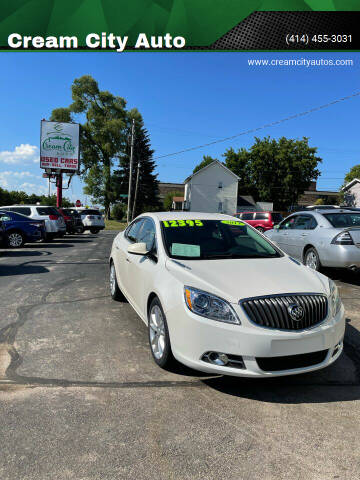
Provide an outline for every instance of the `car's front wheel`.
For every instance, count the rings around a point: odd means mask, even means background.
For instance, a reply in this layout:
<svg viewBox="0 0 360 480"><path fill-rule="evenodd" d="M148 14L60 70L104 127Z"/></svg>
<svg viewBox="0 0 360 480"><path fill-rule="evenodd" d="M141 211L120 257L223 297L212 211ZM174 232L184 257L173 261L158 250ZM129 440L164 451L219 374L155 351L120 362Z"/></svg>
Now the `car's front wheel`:
<svg viewBox="0 0 360 480"><path fill-rule="evenodd" d="M110 273L109 277L110 291L112 299L118 301L124 300L124 296L121 291L118 285L116 274L115 266L113 262L111 262L110 267Z"/></svg>
<svg viewBox="0 0 360 480"><path fill-rule="evenodd" d="M259 226L255 228L260 232L263 233L265 232L265 229L263 227Z"/></svg>
<svg viewBox="0 0 360 480"><path fill-rule="evenodd" d="M15 232L9 232L7 235L7 246L11 248L20 248L24 245L25 241L25 239L22 233L14 231Z"/></svg>
<svg viewBox="0 0 360 480"><path fill-rule="evenodd" d="M319 271L321 267L319 256L315 248L311 247L306 250L306 251L304 255L304 264L310 268L314 270Z"/></svg>
<svg viewBox="0 0 360 480"><path fill-rule="evenodd" d="M159 300L156 296L151 302L148 314L148 330L150 347L152 355L157 365L164 369L168 368L173 364L174 360L171 349L170 338L166 318Z"/></svg>
<svg viewBox="0 0 360 480"><path fill-rule="evenodd" d="M100 230L101 229L95 228L90 228L90 232L93 234L97 234Z"/></svg>

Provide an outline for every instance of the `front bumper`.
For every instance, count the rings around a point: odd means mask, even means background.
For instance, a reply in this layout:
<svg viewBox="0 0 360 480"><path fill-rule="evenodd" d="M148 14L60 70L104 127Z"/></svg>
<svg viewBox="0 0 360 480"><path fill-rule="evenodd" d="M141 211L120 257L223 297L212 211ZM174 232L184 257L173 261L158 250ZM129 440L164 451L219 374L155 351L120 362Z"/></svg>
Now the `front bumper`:
<svg viewBox="0 0 360 480"><path fill-rule="evenodd" d="M244 319L244 315L237 311L242 322L242 325L233 325L207 319L194 314L185 307L178 307L166 312L173 354L178 361L194 369L213 374L221 374L245 377L265 377L297 374L323 368L334 362L341 355L345 326L345 317L343 305L336 317L326 319L323 323L313 328L300 331L286 331L261 327L253 325ZM314 365L298 368L288 368L284 363L284 369L273 371L265 371L260 369L256 357L283 357L323 351L328 350L324 360ZM245 367L244 369L210 364L202 360L204 352L214 351L242 357Z"/></svg>

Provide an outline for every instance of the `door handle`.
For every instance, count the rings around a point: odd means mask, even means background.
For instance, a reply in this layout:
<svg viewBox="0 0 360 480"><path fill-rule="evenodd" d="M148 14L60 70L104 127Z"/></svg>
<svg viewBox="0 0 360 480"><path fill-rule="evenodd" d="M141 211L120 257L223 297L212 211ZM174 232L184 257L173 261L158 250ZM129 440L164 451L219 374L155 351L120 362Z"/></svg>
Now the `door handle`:
<svg viewBox="0 0 360 480"><path fill-rule="evenodd" d="M306 233L302 233L301 236L304 237L308 236L308 234Z"/></svg>
<svg viewBox="0 0 360 480"><path fill-rule="evenodd" d="M130 259L127 257L126 256L126 261L130 263L131 263Z"/></svg>

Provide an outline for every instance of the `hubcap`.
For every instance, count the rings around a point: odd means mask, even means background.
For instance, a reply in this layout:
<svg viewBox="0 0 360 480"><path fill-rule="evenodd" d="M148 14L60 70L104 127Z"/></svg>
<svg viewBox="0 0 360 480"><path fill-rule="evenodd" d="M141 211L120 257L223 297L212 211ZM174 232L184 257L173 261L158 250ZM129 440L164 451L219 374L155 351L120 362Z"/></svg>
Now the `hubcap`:
<svg viewBox="0 0 360 480"><path fill-rule="evenodd" d="M314 252L310 251L306 256L306 266L307 266L315 270L317 270L317 258Z"/></svg>
<svg viewBox="0 0 360 480"><path fill-rule="evenodd" d="M116 279L115 268L113 264L112 263L110 270L110 286L111 294L113 295L115 294L116 286Z"/></svg>
<svg viewBox="0 0 360 480"><path fill-rule="evenodd" d="M16 233L11 233L8 238L9 240L9 245L12 247L17 247L21 246L22 242L22 238L20 234Z"/></svg>
<svg viewBox="0 0 360 480"><path fill-rule="evenodd" d="M163 316L161 310L158 305L154 305L151 310L150 315L149 323L150 331L150 342L151 348L155 358L160 359L163 357L165 348L165 328Z"/></svg>

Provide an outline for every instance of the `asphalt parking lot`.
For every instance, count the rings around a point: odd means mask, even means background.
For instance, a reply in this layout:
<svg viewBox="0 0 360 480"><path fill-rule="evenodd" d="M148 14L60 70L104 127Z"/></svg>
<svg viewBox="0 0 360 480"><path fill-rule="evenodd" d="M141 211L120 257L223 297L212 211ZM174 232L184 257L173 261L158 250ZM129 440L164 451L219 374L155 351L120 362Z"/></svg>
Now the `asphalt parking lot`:
<svg viewBox="0 0 360 480"><path fill-rule="evenodd" d="M50 244L29 245L19 250L0 251L0 284L1 294L0 317L0 480L97 479L272 479L360 479L360 276L339 272L329 272L338 285L346 308L347 322L344 354L335 364L325 370L311 374L278 379L250 380L226 377L209 377L181 367L171 373L159 369L152 360L148 346L146 328L129 304L113 302L108 293L108 255L115 232L104 231L97 235L87 234L68 237Z"/></svg>

